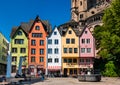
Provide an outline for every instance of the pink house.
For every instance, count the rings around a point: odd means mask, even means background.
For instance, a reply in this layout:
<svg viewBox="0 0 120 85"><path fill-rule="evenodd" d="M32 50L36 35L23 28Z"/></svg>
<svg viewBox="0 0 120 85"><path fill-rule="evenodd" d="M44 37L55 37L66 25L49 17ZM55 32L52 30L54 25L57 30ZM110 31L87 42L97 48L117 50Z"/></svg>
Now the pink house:
<svg viewBox="0 0 120 85"><path fill-rule="evenodd" d="M80 37L79 41L80 47L80 53L79 62L79 66L80 70L79 68L80 72L79 70L80 74L82 72L87 72L88 68L89 70L93 70L93 66L95 55L95 41L93 36L89 29L89 27L88 29L87 27L83 29L81 34Z"/></svg>

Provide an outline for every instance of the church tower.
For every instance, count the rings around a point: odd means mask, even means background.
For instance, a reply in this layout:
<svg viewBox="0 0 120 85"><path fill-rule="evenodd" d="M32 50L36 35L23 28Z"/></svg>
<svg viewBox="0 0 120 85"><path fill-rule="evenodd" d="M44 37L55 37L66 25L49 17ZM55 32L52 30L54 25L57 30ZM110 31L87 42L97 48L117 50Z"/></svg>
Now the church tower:
<svg viewBox="0 0 120 85"><path fill-rule="evenodd" d="M74 21L85 20L87 16L87 11L95 5L96 1L97 0L71 0L71 19L72 19L76 20Z"/></svg>
<svg viewBox="0 0 120 85"><path fill-rule="evenodd" d="M109 4L111 0L71 0L71 19L77 21L75 22L79 22L79 25L83 27L84 26L90 24L99 20L100 22L101 20L103 15L103 11L108 7L109 7Z"/></svg>

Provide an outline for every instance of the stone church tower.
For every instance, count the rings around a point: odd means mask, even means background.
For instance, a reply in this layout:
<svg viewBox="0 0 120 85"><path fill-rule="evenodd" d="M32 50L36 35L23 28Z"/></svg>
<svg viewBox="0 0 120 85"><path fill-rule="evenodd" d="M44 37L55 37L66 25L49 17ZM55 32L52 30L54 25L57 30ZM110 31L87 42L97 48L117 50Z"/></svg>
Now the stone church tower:
<svg viewBox="0 0 120 85"><path fill-rule="evenodd" d="M103 11L110 5L110 0L71 0L71 20L75 20L75 21L80 23L78 24L82 27L86 26L86 25L90 27L90 28L94 28L94 26L99 25L103 24L102 23L101 20L103 15Z"/></svg>
<svg viewBox="0 0 120 85"><path fill-rule="evenodd" d="M72 14L71 18L75 20L75 21L84 20L87 18L87 14L86 16L87 11L95 5L96 1L97 0L71 0L71 16Z"/></svg>

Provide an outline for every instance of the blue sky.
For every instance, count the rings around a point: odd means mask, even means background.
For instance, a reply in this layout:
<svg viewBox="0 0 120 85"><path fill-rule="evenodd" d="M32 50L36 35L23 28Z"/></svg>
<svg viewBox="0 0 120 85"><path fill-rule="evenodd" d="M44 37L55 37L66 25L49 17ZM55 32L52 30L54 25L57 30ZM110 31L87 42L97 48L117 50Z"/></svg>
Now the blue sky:
<svg viewBox="0 0 120 85"><path fill-rule="evenodd" d="M0 33L1 31L3 35L9 40L10 40L10 36L11 30L13 26L19 26L21 22L27 22L32 19L35 19L36 15L39 15L40 19L43 20L49 20L50 24L51 22L52 28L56 25L56 26L60 26L58 25L62 24L70 20L70 9L71 5L70 1L72 0L1 0L0 3Z"/></svg>

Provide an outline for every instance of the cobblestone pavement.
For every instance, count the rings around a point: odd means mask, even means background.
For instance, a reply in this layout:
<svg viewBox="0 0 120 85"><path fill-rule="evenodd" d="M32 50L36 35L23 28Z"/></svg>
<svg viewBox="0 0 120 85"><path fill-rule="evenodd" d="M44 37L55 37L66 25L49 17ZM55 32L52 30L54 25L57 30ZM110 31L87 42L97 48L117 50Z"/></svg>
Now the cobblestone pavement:
<svg viewBox="0 0 120 85"><path fill-rule="evenodd" d="M42 82L38 82L31 85L120 85L120 78L113 78L105 77L103 78L102 79L100 82L79 82L77 78L48 78L44 81Z"/></svg>

